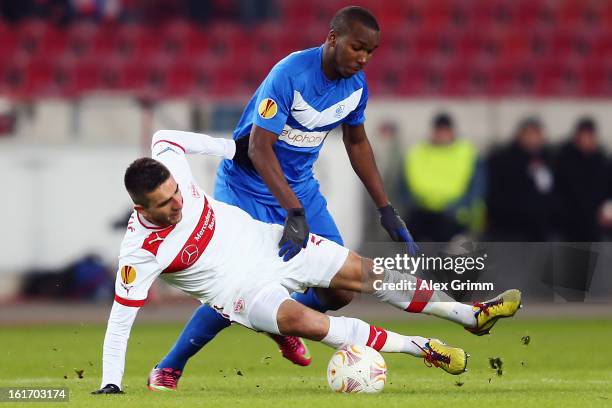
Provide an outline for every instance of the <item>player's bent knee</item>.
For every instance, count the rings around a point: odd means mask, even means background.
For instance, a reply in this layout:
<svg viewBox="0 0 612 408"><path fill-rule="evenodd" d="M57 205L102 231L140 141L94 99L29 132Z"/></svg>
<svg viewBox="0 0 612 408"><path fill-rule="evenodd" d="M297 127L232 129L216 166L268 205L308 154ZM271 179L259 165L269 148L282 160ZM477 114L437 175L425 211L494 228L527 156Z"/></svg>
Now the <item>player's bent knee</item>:
<svg viewBox="0 0 612 408"><path fill-rule="evenodd" d="M327 333L329 325L327 316L291 300L292 301L285 301L279 308L277 315L277 323L280 333L284 335L296 336L314 340L321 340Z"/></svg>
<svg viewBox="0 0 612 408"><path fill-rule="evenodd" d="M274 285L263 289L257 296L256 299L249 308L248 321L250 327L256 330L263 331L274 334L281 334L278 324L277 317L282 306L287 303L296 303L289 296L288 291L279 285Z"/></svg>
<svg viewBox="0 0 612 408"><path fill-rule="evenodd" d="M381 273L374 271L374 264L372 259L363 257L362 260L362 270L363 284L363 288L362 292L367 293L371 293L374 289L374 282L381 279Z"/></svg>

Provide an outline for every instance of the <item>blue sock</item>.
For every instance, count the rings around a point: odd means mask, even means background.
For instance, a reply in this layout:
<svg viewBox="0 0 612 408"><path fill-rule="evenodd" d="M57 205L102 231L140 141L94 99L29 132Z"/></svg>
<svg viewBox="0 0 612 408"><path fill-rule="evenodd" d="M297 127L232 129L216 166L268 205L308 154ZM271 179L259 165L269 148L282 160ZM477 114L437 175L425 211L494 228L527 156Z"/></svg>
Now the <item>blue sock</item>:
<svg viewBox="0 0 612 408"><path fill-rule="evenodd" d="M201 305L194 313L189 321L186 325L170 352L166 355L158 365L159 368L170 368L183 370L189 358L195 354L206 344L215 337L217 333L230 325L230 321L222 316L209 306L205 305Z"/></svg>
<svg viewBox="0 0 612 408"><path fill-rule="evenodd" d="M310 288L304 293L295 292L291 294L291 297L298 302L310 308L318 311L324 314L329 308L320 301L315 292L314 288Z"/></svg>

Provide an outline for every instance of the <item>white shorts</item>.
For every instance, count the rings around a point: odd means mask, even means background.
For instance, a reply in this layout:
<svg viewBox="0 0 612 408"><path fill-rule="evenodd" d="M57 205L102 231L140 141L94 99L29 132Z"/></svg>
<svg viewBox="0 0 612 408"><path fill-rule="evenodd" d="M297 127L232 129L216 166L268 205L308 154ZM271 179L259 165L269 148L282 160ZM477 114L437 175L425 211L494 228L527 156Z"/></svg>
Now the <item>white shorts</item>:
<svg viewBox="0 0 612 408"><path fill-rule="evenodd" d="M344 263L349 253L348 249L324 238L311 234L306 248L288 262L284 262L278 255L278 242L282 234L282 226L273 225L269 236L262 238L270 241L273 245L263 245L266 252L257 257L249 268L239 276L233 276L226 284L230 289L224 296L217 299L220 303L213 302L213 307L232 321L256 330L278 333L276 322L276 314L281 303L290 298L290 292L302 292L311 287L320 287L327 288Z"/></svg>

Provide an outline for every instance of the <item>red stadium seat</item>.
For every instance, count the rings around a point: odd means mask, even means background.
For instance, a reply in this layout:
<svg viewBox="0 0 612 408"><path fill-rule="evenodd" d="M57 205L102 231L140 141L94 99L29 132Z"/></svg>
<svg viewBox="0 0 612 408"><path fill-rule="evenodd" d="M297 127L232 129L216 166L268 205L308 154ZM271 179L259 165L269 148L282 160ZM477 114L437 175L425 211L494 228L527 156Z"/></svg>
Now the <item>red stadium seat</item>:
<svg viewBox="0 0 612 408"><path fill-rule="evenodd" d="M193 58L198 58L205 55L209 54L210 45L210 41L209 37L207 33L204 29L196 27L192 27L192 30L189 31L189 36L184 44L182 51L182 55L183 57L187 56Z"/></svg>
<svg viewBox="0 0 612 408"><path fill-rule="evenodd" d="M153 28L138 24L128 24L126 25L121 25L118 30L115 45L116 52L127 57L138 59L147 58L156 53L161 46L157 31Z"/></svg>
<svg viewBox="0 0 612 408"><path fill-rule="evenodd" d="M559 19L558 23L560 27L581 28L587 28L602 25L604 20L605 8L606 1L590 0L564 0L555 6L557 6Z"/></svg>
<svg viewBox="0 0 612 408"><path fill-rule="evenodd" d="M292 0L279 0L282 18L286 22L291 26L295 27L298 25L301 27L307 27L316 19L314 11L314 6L309 2L296 2Z"/></svg>
<svg viewBox="0 0 612 408"><path fill-rule="evenodd" d="M594 43L593 55L599 59L606 60L612 58L612 27L609 27L606 31L600 32L595 39L593 45Z"/></svg>
<svg viewBox="0 0 612 408"><path fill-rule="evenodd" d="M209 41L209 48L215 55L222 56L233 54L239 54L249 49L253 44L249 33L238 25L227 23L213 23L206 31Z"/></svg>
<svg viewBox="0 0 612 408"><path fill-rule="evenodd" d="M552 58L551 60L541 63L538 67L537 75L538 75L540 86L537 90L538 94L544 96L564 97L571 96L577 96L581 93L582 87L582 80L580 68L577 64Z"/></svg>
<svg viewBox="0 0 612 408"><path fill-rule="evenodd" d="M72 93L76 95L80 95L99 90L118 90L121 77L122 62L116 59L99 59L94 56L89 58L78 59L73 66L71 77L71 83Z"/></svg>
<svg viewBox="0 0 612 408"><path fill-rule="evenodd" d="M164 95L171 97L183 97L188 95L196 89L195 70L193 66L189 61L183 60L178 60L168 68L164 84L163 91Z"/></svg>
<svg viewBox="0 0 612 408"><path fill-rule="evenodd" d="M612 59L608 60L602 60L593 58L585 61L581 68L580 75L582 79L582 85L581 94L588 97L604 97L608 98L612 97Z"/></svg>
<svg viewBox="0 0 612 408"><path fill-rule="evenodd" d="M448 96L483 96L490 94L490 84L491 78L490 69L490 65L486 63L481 64L472 62L469 60L461 59L452 64L444 67L442 74L445 79L442 90L443 93Z"/></svg>
<svg viewBox="0 0 612 408"><path fill-rule="evenodd" d="M0 65L0 91L5 95L17 96L19 94L23 94L22 88L25 82L24 74L27 63L18 59L11 60L7 60L4 64Z"/></svg>
<svg viewBox="0 0 612 408"><path fill-rule="evenodd" d="M102 69L98 61L94 59L82 59L77 62L73 68L72 77L72 83L73 93L76 95L80 95L84 93L99 88Z"/></svg>
<svg viewBox="0 0 612 408"><path fill-rule="evenodd" d="M186 51L190 41L196 34L196 29L188 21L181 19L173 19L165 24L162 28L160 36L158 35L162 42L161 46L163 50L169 54L178 55ZM205 50L207 49L207 43L201 48Z"/></svg>
<svg viewBox="0 0 612 408"><path fill-rule="evenodd" d="M272 59L278 59L287 54L296 50L290 42L284 42L284 38L292 38L292 36L288 35L285 27L277 24L266 23L258 26L252 35L253 46L251 49L256 55L267 56Z"/></svg>
<svg viewBox="0 0 612 408"><path fill-rule="evenodd" d="M422 64L413 62L405 65L395 65L386 67L379 73L374 73L376 65L366 68L366 75L368 75L368 85L373 96L403 95L418 96L426 93L425 74L425 70Z"/></svg>
<svg viewBox="0 0 612 408"><path fill-rule="evenodd" d="M379 48L376 53L393 55L395 59L401 63L402 60L418 58L418 46L422 36L420 29L413 27L406 26L390 32L383 32Z"/></svg>
<svg viewBox="0 0 612 408"><path fill-rule="evenodd" d="M399 30L406 26L408 22L407 14L404 0L389 0L384 2L376 1L370 5L370 9L375 15L385 33L385 35L394 31Z"/></svg>
<svg viewBox="0 0 612 408"><path fill-rule="evenodd" d="M15 51L17 47L18 43L17 33L15 29L12 25L8 25L0 22L0 55L2 55L2 58L0 58L0 65L4 64L9 60L8 56L12 55Z"/></svg>
<svg viewBox="0 0 612 408"><path fill-rule="evenodd" d="M42 56L36 59L32 59L25 65L20 67L23 77L15 94L20 97L29 98L35 98L43 96L49 96L70 97L70 75L69 66L64 59L48 59Z"/></svg>
<svg viewBox="0 0 612 408"><path fill-rule="evenodd" d="M113 58L117 51L118 31L116 26L112 24L100 24L93 38L93 46L92 53L96 58L103 59Z"/></svg>
<svg viewBox="0 0 612 408"><path fill-rule="evenodd" d="M526 59L527 60L505 61L501 61L492 67L490 90L490 94L494 96L513 95L531 95L536 94L539 86L539 79L536 67L537 64L532 60Z"/></svg>
<svg viewBox="0 0 612 408"><path fill-rule="evenodd" d="M42 40L53 28L51 25L44 20L40 19L29 19L31 20L26 20L16 25L18 41L19 46L25 51L31 54L34 54L40 50L40 44Z"/></svg>
<svg viewBox="0 0 612 408"><path fill-rule="evenodd" d="M372 10L382 24L381 43L366 71L373 95L486 95L603 96L611 94L612 28L612 3L596 0L403 0L364 0L361 5ZM310 2L279 0L281 18L276 22L263 23L246 29L237 23L217 20L204 28L182 19L171 20L156 28L135 24L75 22L63 30L41 20L28 20L12 26L0 22L0 53L5 56L0 62L0 92L28 97L39 95L58 95L68 97L97 89L124 90L140 94L176 97L185 96L251 94L276 62L292 51L318 46L324 42L330 18L338 8L351 4L351 0L314 0ZM221 0L221 6L233 7L231 0Z"/></svg>
<svg viewBox="0 0 612 408"><path fill-rule="evenodd" d="M98 31L98 25L89 21L77 21L69 26L67 29L67 51L72 54L78 57L83 57L92 52L94 40Z"/></svg>

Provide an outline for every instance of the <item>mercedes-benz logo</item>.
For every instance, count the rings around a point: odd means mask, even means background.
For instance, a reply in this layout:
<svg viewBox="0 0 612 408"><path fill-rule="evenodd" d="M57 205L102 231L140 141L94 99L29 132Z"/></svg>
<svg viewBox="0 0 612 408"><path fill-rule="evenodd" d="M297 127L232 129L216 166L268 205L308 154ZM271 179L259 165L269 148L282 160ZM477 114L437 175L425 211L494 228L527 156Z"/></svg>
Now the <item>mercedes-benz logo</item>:
<svg viewBox="0 0 612 408"><path fill-rule="evenodd" d="M192 244L187 246L183 249L183 250L181 254L181 262L187 266L191 266L198 258L199 251L196 245Z"/></svg>

